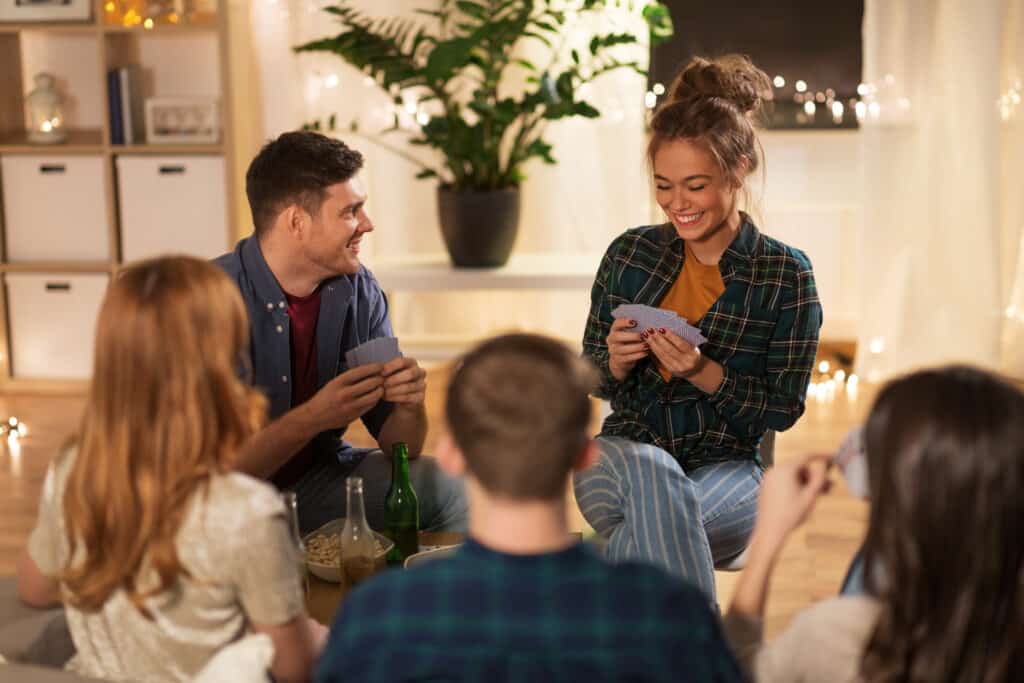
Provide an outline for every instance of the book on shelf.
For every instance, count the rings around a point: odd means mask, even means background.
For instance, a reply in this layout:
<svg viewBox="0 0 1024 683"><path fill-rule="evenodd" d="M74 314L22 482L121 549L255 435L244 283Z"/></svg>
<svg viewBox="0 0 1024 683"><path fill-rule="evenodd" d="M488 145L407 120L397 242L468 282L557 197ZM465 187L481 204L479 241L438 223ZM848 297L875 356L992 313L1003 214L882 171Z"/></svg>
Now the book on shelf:
<svg viewBox="0 0 1024 683"><path fill-rule="evenodd" d="M140 144L144 142L144 112L141 83L141 68L137 65L129 65L118 70L121 83L123 125L125 130L125 144Z"/></svg>
<svg viewBox="0 0 1024 683"><path fill-rule="evenodd" d="M110 103L109 111L111 119L111 144L118 145L140 144L144 142L144 113L141 83L141 69L137 64L110 70L108 76Z"/></svg>
<svg viewBox="0 0 1024 683"><path fill-rule="evenodd" d="M117 70L114 69L107 72L108 97L108 111L110 119L110 143L113 145L120 145L124 144L124 139L123 122L121 110L122 106L121 87L120 79Z"/></svg>

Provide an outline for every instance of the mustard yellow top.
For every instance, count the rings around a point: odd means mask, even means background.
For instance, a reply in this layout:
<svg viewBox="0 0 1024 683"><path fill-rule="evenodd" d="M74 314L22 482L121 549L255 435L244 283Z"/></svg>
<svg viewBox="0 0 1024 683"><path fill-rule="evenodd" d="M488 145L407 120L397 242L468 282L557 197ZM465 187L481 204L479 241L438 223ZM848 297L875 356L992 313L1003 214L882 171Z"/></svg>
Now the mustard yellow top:
<svg viewBox="0 0 1024 683"><path fill-rule="evenodd" d="M696 326L698 322L724 292L725 288L718 265L707 265L699 262L687 243L685 247L685 256L684 265L679 275L659 304L660 308L674 311L692 325ZM661 375L667 381L671 379L671 373L659 364L658 368Z"/></svg>

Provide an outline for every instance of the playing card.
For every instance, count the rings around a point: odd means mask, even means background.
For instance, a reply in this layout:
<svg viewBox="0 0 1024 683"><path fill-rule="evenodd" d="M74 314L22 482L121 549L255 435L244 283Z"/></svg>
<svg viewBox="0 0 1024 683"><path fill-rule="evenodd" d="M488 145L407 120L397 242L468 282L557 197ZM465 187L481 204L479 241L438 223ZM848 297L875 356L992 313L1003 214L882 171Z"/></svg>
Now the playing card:
<svg viewBox="0 0 1024 683"><path fill-rule="evenodd" d="M397 339L392 337L380 337L368 341L346 352L345 359L349 369L371 363L386 363L401 355Z"/></svg>
<svg viewBox="0 0 1024 683"><path fill-rule="evenodd" d="M857 426L845 436L833 458L834 463L839 467L850 490L855 496L865 499L869 498L869 484L866 453L865 454L863 428Z"/></svg>
<svg viewBox="0 0 1024 683"><path fill-rule="evenodd" d="M624 318L636 320L638 330L644 330L650 328L664 328L672 331L693 346L698 346L708 341L698 328L689 324L687 320L672 311L639 304L623 304L616 307L612 312L612 316L617 319Z"/></svg>

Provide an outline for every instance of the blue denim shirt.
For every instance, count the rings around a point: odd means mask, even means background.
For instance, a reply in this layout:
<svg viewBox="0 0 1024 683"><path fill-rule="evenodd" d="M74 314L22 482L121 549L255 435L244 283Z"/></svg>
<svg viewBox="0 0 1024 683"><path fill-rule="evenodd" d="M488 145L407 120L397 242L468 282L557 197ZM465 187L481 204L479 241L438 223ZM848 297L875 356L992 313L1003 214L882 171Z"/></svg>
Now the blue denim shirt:
<svg viewBox="0 0 1024 683"><path fill-rule="evenodd" d="M250 317L252 381L268 397L270 418L275 419L292 408L290 329L286 297L266 262L255 236L239 240L233 251L216 259L214 263L224 269L239 287ZM344 358L347 351L373 338L393 336L386 297L371 272L362 265L356 274L339 276L325 280L320 284L321 306L316 331L318 389L348 369ZM341 439L345 429L341 428L320 433L313 441L316 460L336 455L341 462L351 460L362 452ZM361 418L369 431L376 439L393 406L390 402L381 401Z"/></svg>

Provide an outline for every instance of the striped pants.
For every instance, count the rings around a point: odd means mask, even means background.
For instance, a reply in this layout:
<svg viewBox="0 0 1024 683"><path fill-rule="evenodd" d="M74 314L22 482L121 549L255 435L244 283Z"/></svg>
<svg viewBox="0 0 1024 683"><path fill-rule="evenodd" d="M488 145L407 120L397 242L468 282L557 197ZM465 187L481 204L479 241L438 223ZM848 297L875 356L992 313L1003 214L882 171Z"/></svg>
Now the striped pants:
<svg viewBox="0 0 1024 683"><path fill-rule="evenodd" d="M598 437L600 457L594 466L574 475L574 490L578 504L586 520L607 542L605 553L610 561L637 560L651 563L696 585L715 602L714 567L733 558L745 549L753 528L762 471L757 463L745 460L707 465L687 474L670 454L655 446L615 437Z"/></svg>

